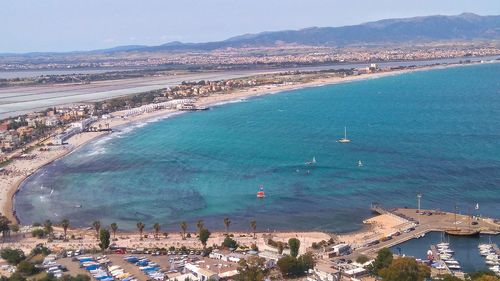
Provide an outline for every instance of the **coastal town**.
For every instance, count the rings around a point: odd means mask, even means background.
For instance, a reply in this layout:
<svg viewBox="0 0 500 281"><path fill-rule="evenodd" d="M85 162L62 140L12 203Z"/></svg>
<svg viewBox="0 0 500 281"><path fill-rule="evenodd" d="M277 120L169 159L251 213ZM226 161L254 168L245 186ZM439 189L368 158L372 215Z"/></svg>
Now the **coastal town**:
<svg viewBox="0 0 500 281"><path fill-rule="evenodd" d="M364 0L355 1L295 0L140 1L128 0L24 0L2 3L0 57L0 281L500 281L500 113L500 1Z"/></svg>
<svg viewBox="0 0 500 281"><path fill-rule="evenodd" d="M110 70L124 68L159 68L170 69L173 65L177 69L182 69L184 65L190 69L206 70L215 68L220 69L245 69L259 67L272 67L302 65L316 65L338 63L401 61L408 61L431 60L462 57L480 57L496 55L500 54L500 50L497 45L487 42L442 42L438 43L420 44L418 46L406 45L364 47L360 46L337 48L323 46L289 45L262 47L232 48L218 49L211 51L194 51L170 53L160 52L148 52L147 58L129 57L127 53L115 54L111 57L100 54L62 57L57 57L58 62L43 63L48 59L41 54L39 58L31 57L29 62L21 62L16 56L11 63L8 57L0 58L0 70L28 70L55 69L104 68ZM0 80L0 86L6 81Z"/></svg>

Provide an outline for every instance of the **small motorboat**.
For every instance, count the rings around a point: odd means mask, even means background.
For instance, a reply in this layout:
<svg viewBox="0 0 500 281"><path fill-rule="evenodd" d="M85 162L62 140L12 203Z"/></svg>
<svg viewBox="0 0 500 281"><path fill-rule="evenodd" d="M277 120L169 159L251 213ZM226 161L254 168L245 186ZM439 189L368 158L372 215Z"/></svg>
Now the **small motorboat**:
<svg viewBox="0 0 500 281"><path fill-rule="evenodd" d="M263 186L261 185L258 192L257 193L257 198L265 198L265 194L263 188Z"/></svg>
<svg viewBox="0 0 500 281"><path fill-rule="evenodd" d="M310 161L305 162L305 165L312 165L317 163L316 159L314 156L313 159Z"/></svg>

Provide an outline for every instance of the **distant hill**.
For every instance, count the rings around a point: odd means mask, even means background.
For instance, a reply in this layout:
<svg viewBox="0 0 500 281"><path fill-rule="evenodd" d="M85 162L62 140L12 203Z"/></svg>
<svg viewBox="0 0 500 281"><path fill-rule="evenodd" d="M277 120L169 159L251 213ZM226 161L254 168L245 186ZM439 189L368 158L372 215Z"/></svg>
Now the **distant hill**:
<svg viewBox="0 0 500 281"><path fill-rule="evenodd" d="M475 39L488 40L500 40L500 16L480 16L469 12L454 16L430 16L396 19L388 19L356 25L339 27L314 27L297 30L291 30L271 32L264 32L256 34L247 34L230 38L224 41L203 43L188 43L174 42L158 46L140 48L147 51L192 49L207 50L230 47L243 47L272 46L278 44L292 44L322 46L338 46L372 44L382 44L416 42L427 42L445 40L471 40Z"/></svg>
<svg viewBox="0 0 500 281"><path fill-rule="evenodd" d="M192 43L172 42L157 46L130 45L79 53L118 53L144 51L177 51L200 50L211 50L230 47L259 47L286 44L308 45L315 46L334 46L341 47L351 45L414 43L420 43L447 40L500 40L500 16L482 16L470 13L464 13L456 16L443 16L439 15L397 19L388 19L356 25L337 27L314 27L297 30L290 30L249 34L233 37L223 41L202 43Z"/></svg>
<svg viewBox="0 0 500 281"><path fill-rule="evenodd" d="M358 44L389 43L415 42L445 40L500 39L500 16L481 16L469 13L465 13L457 16L431 16L400 19L390 19L349 26L337 27L315 27L298 30L259 33L234 37L220 43L237 46L248 45L272 45L278 43L292 43L308 45L329 45L340 46Z"/></svg>

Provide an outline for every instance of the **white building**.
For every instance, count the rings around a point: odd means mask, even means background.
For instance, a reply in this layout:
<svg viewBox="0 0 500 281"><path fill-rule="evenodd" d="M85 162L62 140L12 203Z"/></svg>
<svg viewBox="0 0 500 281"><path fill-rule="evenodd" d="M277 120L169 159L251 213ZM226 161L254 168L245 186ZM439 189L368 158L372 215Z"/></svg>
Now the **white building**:
<svg viewBox="0 0 500 281"><path fill-rule="evenodd" d="M220 279L219 275L215 272L214 272L209 269L201 268L197 265L189 263L186 263L184 268L190 271L197 277L199 281L216 280Z"/></svg>
<svg viewBox="0 0 500 281"><path fill-rule="evenodd" d="M57 145L61 145L64 144L65 141L75 135L81 132L81 131L79 128L75 127L71 127L62 133L57 135L54 137L53 138L53 144Z"/></svg>

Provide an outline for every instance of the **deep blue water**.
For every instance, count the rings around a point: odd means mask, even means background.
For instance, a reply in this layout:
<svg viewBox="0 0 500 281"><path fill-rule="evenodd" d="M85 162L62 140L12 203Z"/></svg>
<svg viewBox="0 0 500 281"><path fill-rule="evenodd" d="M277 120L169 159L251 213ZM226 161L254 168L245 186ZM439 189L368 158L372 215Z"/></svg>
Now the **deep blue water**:
<svg viewBox="0 0 500 281"><path fill-rule="evenodd" d="M417 192L423 193L422 207L452 210L457 201L460 210L465 212L479 201L481 214L498 217L500 197L500 64L485 64L472 66L426 71L342 84L290 91L217 107L205 112L190 113L128 127L119 132L93 142L39 171L25 183L16 198L15 206L22 223L69 217L73 225L86 226L98 218L105 224L116 221L122 229L134 229L137 221L143 220L149 228L154 222L160 222L164 227L177 230L180 221L186 220L192 224L200 218L212 229L223 229L223 217L231 217L233 229L248 230L250 219L257 219L259 229L290 229L348 231L359 229L368 215L371 201L383 202L387 206L415 206ZM344 124L348 129L349 144L341 144L335 141L343 135ZM267 197L259 201L255 194L260 184L264 184ZM304 162L316 157L318 163L313 167L305 167ZM358 159L365 164L358 168Z"/></svg>
<svg viewBox="0 0 500 281"><path fill-rule="evenodd" d="M399 245L391 248L392 251L397 254L401 253L407 256L411 256L422 259L426 259L426 254L432 244L433 245L445 241L450 243L450 248L455 251L453 258L460 262L463 272L473 272L477 271L488 270L489 266L485 264L485 259L480 254L477 246L481 243L495 243L500 246L500 235L493 236L489 235L482 235L479 237L463 237L443 235L439 232L432 232L427 234L423 238L413 239Z"/></svg>

